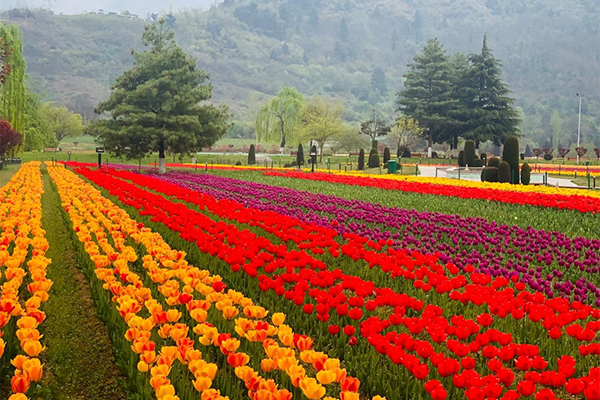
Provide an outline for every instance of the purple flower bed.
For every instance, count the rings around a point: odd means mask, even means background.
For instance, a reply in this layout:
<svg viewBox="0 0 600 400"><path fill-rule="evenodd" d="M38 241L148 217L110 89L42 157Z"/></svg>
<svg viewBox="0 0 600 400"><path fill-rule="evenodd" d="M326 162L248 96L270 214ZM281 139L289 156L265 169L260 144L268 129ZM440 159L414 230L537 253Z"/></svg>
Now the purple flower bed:
<svg viewBox="0 0 600 400"><path fill-rule="evenodd" d="M157 178L214 196L218 199L235 200L248 207L272 211L333 229L340 233L355 233L373 240L392 239L398 248L413 249L426 254L439 253L441 262L452 262L461 269L470 263L481 272L495 276L506 276L521 275L521 280L537 291L544 292L548 297L561 296L584 302L594 301L600 307L600 286L596 284L600 262L600 240L580 237L570 238L560 233L504 225L477 217L464 218L459 216L386 207L380 204L347 199L217 176L174 172Z"/></svg>

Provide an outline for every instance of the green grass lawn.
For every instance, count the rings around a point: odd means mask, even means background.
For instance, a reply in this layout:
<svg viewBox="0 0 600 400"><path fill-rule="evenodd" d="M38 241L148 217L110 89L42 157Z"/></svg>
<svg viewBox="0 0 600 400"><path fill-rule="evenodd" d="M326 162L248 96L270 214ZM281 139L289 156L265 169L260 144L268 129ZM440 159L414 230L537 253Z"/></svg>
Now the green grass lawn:
<svg viewBox="0 0 600 400"><path fill-rule="evenodd" d="M11 179L14 174L21 167L18 165L11 165L5 167L1 170L0 171L0 187L4 186Z"/></svg>

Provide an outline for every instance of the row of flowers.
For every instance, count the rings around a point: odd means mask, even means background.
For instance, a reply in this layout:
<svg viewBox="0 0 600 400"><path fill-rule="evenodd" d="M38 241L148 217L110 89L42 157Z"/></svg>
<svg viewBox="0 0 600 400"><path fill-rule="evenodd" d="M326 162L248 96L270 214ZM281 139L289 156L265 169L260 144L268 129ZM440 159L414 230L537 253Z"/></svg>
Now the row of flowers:
<svg viewBox="0 0 600 400"><path fill-rule="evenodd" d="M386 354L396 363L407 368L416 379L426 379L431 373L443 380L431 379L423 387L433 398L445 398L449 390L464 389L473 395L490 391L510 398L524 390L522 383L534 381L534 392L541 396L553 391L542 386L562 387L573 374L548 370L549 365L556 365L556 360L546 360L540 356L540 347L531 345L529 355L516 351L512 335L490 327L492 321L481 316L477 321L444 317L442 308L432 304L425 305L423 300L376 286L370 282L352 275L346 275L340 270L329 271L327 265L302 251L289 251L251 233L243 233L233 226L213 221L203 215L180 204L167 201L162 197L140 189L99 172L83 169L78 171L96 183L108 189L125 203L138 208L141 214L150 215L157 221L180 233L182 238L196 243L203 252L216 256L230 264L234 272L242 270L251 277L257 277L261 291L271 291L302 308L304 313L312 314L316 311L318 320L329 323L329 334L339 335L341 326L344 334L350 337L349 344L357 344L355 335L357 325L361 336L381 353ZM499 362L507 363L502 372L510 369L519 357L537 358L543 381L536 374L520 380L513 376L509 384L499 385L496 366L485 361L499 357L500 351L505 355ZM461 367L444 370L444 365L457 365L451 362L466 358L471 358L491 374L482 376L478 373L463 386L449 377L457 375ZM587 398L595 398L594 388L599 370L591 369L582 352L577 358L581 359L580 371L590 373L579 378L583 385L577 393L586 392ZM401 325L407 330L401 333L432 347L429 352L413 354L414 346L404 347L402 341L405 337L392 328ZM549 381L553 373L565 378L565 383ZM577 365L576 359L563 355L563 363ZM455 353L449 353L450 342L462 345ZM391 306L393 313L381 320L382 311ZM429 342L419 339L425 331L429 336ZM461 325L472 326L465 331L456 329ZM598 327L592 323L589 327L594 334ZM504 390L514 384L518 389ZM489 343L501 344L499 348ZM449 309L456 309L450 302ZM475 357L466 357L471 352ZM454 389L447 386L449 382Z"/></svg>
<svg viewBox="0 0 600 400"><path fill-rule="evenodd" d="M132 348L141 355L137 368L142 372L150 371L152 375L150 381L159 399L175 399L175 388L169 382L168 375L172 362L176 359L187 366L195 378L193 385L202 395L203 400L221 398L218 391L210 388L217 372L217 365L202 360L202 353L193 347L195 342L187 336L195 334L199 344L219 349L221 365L226 364L233 368L236 376L243 381L251 399L265 399L286 400L292 398L292 393L286 389L279 389L273 380L264 378L248 365L251 360L249 354L237 350L243 344L222 328L229 325L255 356L258 348L267 356L259 363L263 372L284 371L295 386L309 399L320 399L325 395L327 386L338 383L341 399L358 399L359 381L348 376L338 360L311 349L313 342L308 336L295 334L284 322L285 316L280 313L272 314L272 325L266 321L267 311L239 292L233 290L225 291L226 286L218 276L191 266L185 261L185 253L172 250L158 234L131 219L127 213L112 203L89 185L62 168L51 168L51 174L56 183L78 235L86 244L96 265L96 275L104 281L107 289L113 293L121 314L130 326L126 336L133 341ZM125 251L127 255L121 258L105 242L105 227L123 250L131 249L123 245L123 239L130 237L142 246L147 254L143 259L143 268L164 298L165 302L174 308L166 310L159 306L143 286L139 276L127 267L127 262L135 261L135 252ZM150 341L147 332L156 327L161 338L169 337L176 341L177 347L162 347L160 357L155 356L155 343ZM144 320L134 315L142 309L142 304L151 312L151 317ZM317 369L316 379L309 376L309 370L301 364L308 364ZM100 248L92 240L92 235L86 226L92 228ZM125 288L118 280L131 283ZM97 254L100 249L105 250L105 255ZM180 318L188 323L176 323ZM137 294L132 296L131 290L135 290ZM249 347L253 343L261 345ZM146 301L141 304L140 297Z"/></svg>
<svg viewBox="0 0 600 400"><path fill-rule="evenodd" d="M29 391L31 383L42 380L43 366L38 356L44 349L38 327L45 319L45 313L41 310L43 303L48 300L52 281L46 277L46 269L52 261L44 256L49 246L42 228L41 213L41 198L43 191L39 162L31 162L23 165L7 184L0 191L0 225L2 229L0 236L0 281L3 282L0 288L0 367L8 361L7 357L12 357L10 362L14 368L14 375L11 380L12 395L9 400L20 400L27 399L25 393Z"/></svg>
<svg viewBox="0 0 600 400"><path fill-rule="evenodd" d="M222 201L235 201L253 209L273 212L300 220L305 224L312 224L335 231L340 235L347 233L356 233L375 242L392 240L394 248L417 250L424 254L440 254L440 260L445 263L451 262L462 270L469 265L475 266L479 272L510 279L516 275L533 290L544 292L547 297L561 296L586 303L595 301L600 308L600 287L596 285L600 262L600 240L581 237L571 238L559 233L504 225L481 218L463 218L459 216L388 207L378 204L313 193L206 174L171 173L164 175L153 175L164 182L173 183L194 191L204 193ZM192 201L199 201L200 196L184 195Z"/></svg>
<svg viewBox="0 0 600 400"><path fill-rule="evenodd" d="M543 186L537 187L496 183L463 181L441 178L420 178L391 175L376 175L370 176L348 173L337 173L333 174L319 173L307 173L295 171L282 172L272 171L264 171L265 175L327 182L357 186L377 188L423 194L493 201L505 203L573 210L595 213L600 212L600 192L556 188Z"/></svg>

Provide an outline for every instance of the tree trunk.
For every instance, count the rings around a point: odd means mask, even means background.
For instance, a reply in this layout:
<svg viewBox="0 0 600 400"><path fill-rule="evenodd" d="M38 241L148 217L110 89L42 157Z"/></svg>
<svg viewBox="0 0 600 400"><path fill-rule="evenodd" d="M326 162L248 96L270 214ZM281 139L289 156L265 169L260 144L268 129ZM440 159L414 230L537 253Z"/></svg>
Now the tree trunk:
<svg viewBox="0 0 600 400"><path fill-rule="evenodd" d="M165 151L164 146L165 145L161 144L159 146L159 174L165 174L166 172L166 168Z"/></svg>

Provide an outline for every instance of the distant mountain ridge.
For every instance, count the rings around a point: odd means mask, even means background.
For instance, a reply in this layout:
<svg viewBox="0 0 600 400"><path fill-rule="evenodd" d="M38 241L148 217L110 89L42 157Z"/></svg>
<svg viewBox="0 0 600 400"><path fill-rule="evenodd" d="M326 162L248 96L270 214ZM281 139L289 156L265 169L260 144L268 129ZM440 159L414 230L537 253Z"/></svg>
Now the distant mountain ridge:
<svg viewBox="0 0 600 400"><path fill-rule="evenodd" d="M394 93L402 87L402 77L413 57L430 37L438 37L449 52L475 53L480 51L483 34L487 32L492 53L503 62L504 78L525 114L523 132L541 146L553 135L552 113L561 117L562 145L573 141L577 120L577 92L586 94L582 127L583 141L599 142L600 93L599 8L594 0L403 0L332 0L325 2L314 0L226 0L209 11L191 9L175 12L170 22L183 49L198 58L200 66L211 74L215 102L230 104L237 121L250 121L261 103L283 86L293 86L306 95L327 95L340 99L346 106L346 119L355 123L378 110L391 120L395 107ZM144 22L115 16L99 15L61 16L38 12L35 19L14 19L24 30L25 54L32 80L52 98L87 116L98 102L106 98L111 81L132 64L130 48L141 48L140 38Z"/></svg>

